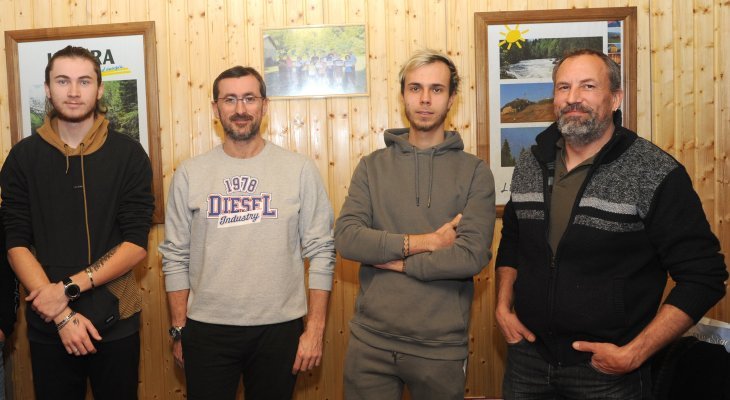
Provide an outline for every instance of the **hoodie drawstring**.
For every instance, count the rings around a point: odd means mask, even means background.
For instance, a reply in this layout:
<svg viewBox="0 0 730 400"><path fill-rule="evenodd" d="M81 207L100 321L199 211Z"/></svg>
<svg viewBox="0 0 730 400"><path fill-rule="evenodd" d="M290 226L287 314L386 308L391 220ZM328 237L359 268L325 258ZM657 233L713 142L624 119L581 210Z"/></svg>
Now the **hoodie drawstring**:
<svg viewBox="0 0 730 400"><path fill-rule="evenodd" d="M412 150L414 154L415 172L415 180L416 202L416 206L419 207L420 205L420 198L419 175L419 169L418 156L418 152L415 146L411 146Z"/></svg>
<svg viewBox="0 0 730 400"><path fill-rule="evenodd" d="M430 165L429 186L428 199L427 208L430 208L431 204L432 194L433 179L434 165L434 158L436 150L436 148L432 148L430 159Z"/></svg>
<svg viewBox="0 0 730 400"><path fill-rule="evenodd" d="M91 247L90 232L88 218L88 211L86 190L85 183L84 153L84 144L82 141L81 145L80 158L81 171L82 185L83 198L84 202L84 212L85 224L87 240L87 255L88 265L91 265L92 261L91 256ZM68 162L68 156L67 158L67 164Z"/></svg>
<svg viewBox="0 0 730 400"><path fill-rule="evenodd" d="M68 147L69 146L64 143L64 153L66 164L66 168L65 172L67 176L68 175L69 167L69 160Z"/></svg>
<svg viewBox="0 0 730 400"><path fill-rule="evenodd" d="M418 158L418 153L417 149L415 146L411 147L414 155L415 171L415 180L416 202L416 206L420 208L420 189L419 180L420 174ZM430 208L431 204L432 196L434 164L434 159L436 151L436 148L432 148L430 155L429 178L428 195L427 208Z"/></svg>

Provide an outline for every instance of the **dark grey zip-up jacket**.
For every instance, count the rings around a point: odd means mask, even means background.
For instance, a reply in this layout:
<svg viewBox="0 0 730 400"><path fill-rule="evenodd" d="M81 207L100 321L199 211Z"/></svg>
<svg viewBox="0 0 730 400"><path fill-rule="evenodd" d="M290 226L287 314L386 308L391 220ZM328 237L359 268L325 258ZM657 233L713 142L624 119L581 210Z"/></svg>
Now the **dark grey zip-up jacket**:
<svg viewBox="0 0 730 400"><path fill-rule="evenodd" d="M386 148L378 150L363 158L355 170L348 194L335 227L335 245L342 256L362 263L359 273L360 285L355 314L350 324L352 334L371 346L434 359L457 360L466 358L470 307L473 295L473 277L488 264L495 218L494 180L490 170L483 161L463 151L463 142L457 132L447 132L444 142L432 148L419 150L408 143L407 129L385 131ZM457 230L457 239L451 248L408 256L406 274L382 270L371 266L402 258L404 234L421 234L433 232L460 213L464 214Z"/></svg>
<svg viewBox="0 0 730 400"><path fill-rule="evenodd" d="M549 363L569 365L589 361L591 354L575 351L570 344L577 340L613 343L620 346L629 342L653 319L659 306L669 273L676 283L665 302L681 309L696 321L724 295L727 274L717 239L711 231L700 202L686 171L674 158L651 143L619 125L610 142L598 153L573 206L569 223L554 255L548 242L550 182L554 173L549 167L556 157L555 143L561 137L555 123L537 137L537 145L520 157L513 175L510 200L505 208L502 235L496 265L516 268L518 273L514 288L514 307L518 317L537 337L538 350Z"/></svg>

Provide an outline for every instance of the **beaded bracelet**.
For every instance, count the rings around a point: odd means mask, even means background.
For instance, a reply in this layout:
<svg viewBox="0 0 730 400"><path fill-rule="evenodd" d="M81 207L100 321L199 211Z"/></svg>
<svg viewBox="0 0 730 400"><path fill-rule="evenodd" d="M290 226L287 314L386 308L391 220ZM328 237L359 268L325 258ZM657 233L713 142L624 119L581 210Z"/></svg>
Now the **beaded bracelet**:
<svg viewBox="0 0 730 400"><path fill-rule="evenodd" d="M409 237L410 235L409 234L405 234L404 236L403 249L402 248L404 258L409 256L410 254Z"/></svg>

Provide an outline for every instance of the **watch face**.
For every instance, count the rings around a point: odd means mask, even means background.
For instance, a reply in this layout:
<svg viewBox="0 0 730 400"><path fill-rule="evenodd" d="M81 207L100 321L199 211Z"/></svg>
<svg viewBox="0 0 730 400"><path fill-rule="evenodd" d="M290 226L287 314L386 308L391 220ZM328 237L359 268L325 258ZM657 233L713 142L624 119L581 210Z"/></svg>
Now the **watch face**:
<svg viewBox="0 0 730 400"><path fill-rule="evenodd" d="M65 286L65 293L67 297L71 299L75 299L79 297L81 293L79 286L76 284L72 283Z"/></svg>
<svg viewBox="0 0 730 400"><path fill-rule="evenodd" d="M171 337L173 340L177 340L181 338L182 330L179 328L175 327L171 327L169 330L169 333Z"/></svg>

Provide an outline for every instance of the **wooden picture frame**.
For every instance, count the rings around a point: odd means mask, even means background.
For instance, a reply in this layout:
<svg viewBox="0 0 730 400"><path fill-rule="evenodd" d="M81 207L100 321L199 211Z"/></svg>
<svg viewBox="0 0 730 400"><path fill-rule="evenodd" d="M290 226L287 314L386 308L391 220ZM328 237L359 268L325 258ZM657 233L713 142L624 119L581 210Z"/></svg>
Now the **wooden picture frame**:
<svg viewBox="0 0 730 400"><path fill-rule="evenodd" d="M530 139L534 144L534 136L552 123L552 64L561 54L554 54L560 49L597 46L620 64L622 71L622 87L625 93L622 108L624 126L636 131L637 121L636 103L637 93L637 7L604 8L489 12L475 12L477 120L477 155L489 164L495 176L498 216L502 215L504 206L509 198L509 192L515 152L529 150ZM509 53L513 46L518 52Z"/></svg>
<svg viewBox="0 0 730 400"><path fill-rule="evenodd" d="M135 97L134 109L124 110L125 115L136 115L136 121L132 118L126 120L126 133L140 141L150 157L153 174L153 193L155 197L155 206L152 223L164 223L164 215L157 84L155 23L141 22L5 31L7 62L11 137L13 145L31 134L45 115L45 96L43 92L44 70L52 53L68 45L73 45L87 48L100 59L102 66L102 78L105 83L105 96L114 86L119 91ZM110 106L107 116L113 119L115 109Z"/></svg>

